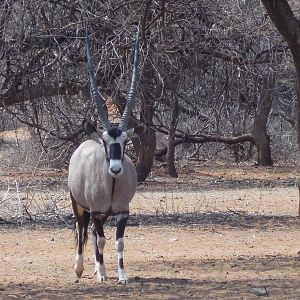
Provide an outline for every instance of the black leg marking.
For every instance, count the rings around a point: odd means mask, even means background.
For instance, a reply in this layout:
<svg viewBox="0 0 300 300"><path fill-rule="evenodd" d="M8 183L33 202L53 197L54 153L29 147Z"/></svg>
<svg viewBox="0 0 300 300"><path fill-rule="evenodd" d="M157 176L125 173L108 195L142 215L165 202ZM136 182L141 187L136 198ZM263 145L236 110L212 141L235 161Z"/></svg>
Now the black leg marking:
<svg viewBox="0 0 300 300"><path fill-rule="evenodd" d="M117 216L117 223L116 240L117 240L124 237L125 227L126 229L127 222L129 215L129 214L127 211L126 213L122 213L118 215Z"/></svg>
<svg viewBox="0 0 300 300"><path fill-rule="evenodd" d="M94 241L93 243L95 256L96 261L100 263L102 265L104 262L103 258L103 254L101 255L100 256L99 250L97 244L97 235L95 227L92 232Z"/></svg>
<svg viewBox="0 0 300 300"><path fill-rule="evenodd" d="M104 262L103 251L105 244L105 238L103 226L108 217L108 216L104 215L98 216L96 214L92 214L93 221L94 225L93 234L95 257L95 271L97 274L99 280L102 281L106 280L106 275L105 266ZM99 266L96 265L99 264Z"/></svg>
<svg viewBox="0 0 300 300"><path fill-rule="evenodd" d="M94 248L96 261L100 263L102 265L104 262L103 258L103 254L100 254L99 251L97 243L97 232L95 226L95 221L94 223L94 227L92 233L94 237ZM98 229L99 231L99 237L101 237L105 238L105 236L103 226L106 221L108 217L109 216L103 215L100 218L101 225L100 225ZM93 222L94 220L94 218L93 216ZM97 220L96 222L98 222Z"/></svg>
<svg viewBox="0 0 300 300"><path fill-rule="evenodd" d="M120 258L118 262L119 263L119 267L122 269L124 269L124 259L122 258Z"/></svg>
<svg viewBox="0 0 300 300"><path fill-rule="evenodd" d="M116 249L118 257L118 279L119 283L123 284L127 284L127 277L124 270L124 234L129 214L128 212L124 212L126 213L121 213L117 215L117 221L116 242Z"/></svg>

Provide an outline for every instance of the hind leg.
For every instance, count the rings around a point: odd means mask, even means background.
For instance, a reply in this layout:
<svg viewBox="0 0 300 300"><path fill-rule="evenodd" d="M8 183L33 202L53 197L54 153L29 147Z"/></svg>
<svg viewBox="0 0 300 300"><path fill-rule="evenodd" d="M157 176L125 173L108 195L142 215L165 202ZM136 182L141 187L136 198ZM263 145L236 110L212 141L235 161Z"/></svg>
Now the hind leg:
<svg viewBox="0 0 300 300"><path fill-rule="evenodd" d="M105 238L103 226L108 217L109 216L103 215L98 216L96 215L92 215L94 228L93 229L93 241L95 257L95 274L97 274L97 280L101 282L107 280L106 269L104 261L103 253L105 244L106 244L106 238Z"/></svg>
<svg viewBox="0 0 300 300"><path fill-rule="evenodd" d="M77 276L79 278L81 277L84 269L83 249L85 244L87 240L88 234L87 229L88 231L88 226L90 217L90 213L85 210L78 204L76 202L71 193L72 206L76 221L76 234L77 250L74 268Z"/></svg>

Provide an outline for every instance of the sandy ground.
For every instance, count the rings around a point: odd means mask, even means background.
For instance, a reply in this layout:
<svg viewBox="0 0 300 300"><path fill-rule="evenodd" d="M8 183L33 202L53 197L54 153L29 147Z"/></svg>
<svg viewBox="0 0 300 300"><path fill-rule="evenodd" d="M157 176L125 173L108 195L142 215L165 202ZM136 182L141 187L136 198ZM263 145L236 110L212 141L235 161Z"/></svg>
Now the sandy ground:
<svg viewBox="0 0 300 300"><path fill-rule="evenodd" d="M116 265L117 261L114 249L115 227L109 223L106 229L107 244L105 250L105 257L109 279L103 283L97 283L94 273L92 247L88 241L85 256L85 270L82 278L78 282L73 268L75 253L74 233L69 227L61 225L57 226L39 224L16 227L5 224L0 230L0 299L34 298L39 299L95 299L99 298L114 299L256 299L262 297L273 299L300 299L300 258L298 252L300 248L300 231L298 215L298 190L293 183L298 170L286 168L261 169L252 167L242 168L199 168L195 167L185 170L178 179L164 178L159 171L151 176L146 184L140 187L131 205L131 218L126 230L125 251L125 265L130 283L124 287L116 282Z"/></svg>

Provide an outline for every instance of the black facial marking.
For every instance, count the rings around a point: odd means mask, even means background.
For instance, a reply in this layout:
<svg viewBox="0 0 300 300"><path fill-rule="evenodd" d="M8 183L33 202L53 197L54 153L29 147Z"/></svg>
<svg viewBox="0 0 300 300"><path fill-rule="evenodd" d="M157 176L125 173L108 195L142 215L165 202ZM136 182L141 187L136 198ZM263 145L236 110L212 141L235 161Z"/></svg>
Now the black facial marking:
<svg viewBox="0 0 300 300"><path fill-rule="evenodd" d="M115 139L121 135L122 131L121 129L117 128L113 128L108 131L108 135Z"/></svg>
<svg viewBox="0 0 300 300"><path fill-rule="evenodd" d="M121 159L121 147L119 143L114 143L110 145L110 159L119 159L117 160Z"/></svg>

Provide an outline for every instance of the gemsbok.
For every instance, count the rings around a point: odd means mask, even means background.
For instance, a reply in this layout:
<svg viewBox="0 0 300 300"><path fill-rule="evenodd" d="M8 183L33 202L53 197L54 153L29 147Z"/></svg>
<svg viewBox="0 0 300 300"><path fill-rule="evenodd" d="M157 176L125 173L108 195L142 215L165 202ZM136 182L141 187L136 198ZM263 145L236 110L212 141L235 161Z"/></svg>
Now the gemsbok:
<svg viewBox="0 0 300 300"><path fill-rule="evenodd" d="M139 51L139 33L138 31L134 49L134 58L132 79L125 110L118 125L113 125L109 123L104 101L97 88L90 43L88 32L86 36L87 60L89 77L91 86L91 95L95 102L103 129L99 134L92 125L86 121L82 122L86 132L91 138L82 143L73 154L70 160L68 182L72 204L76 222L77 250L75 268L76 276L80 278L84 269L83 249L88 237L88 227L90 216L93 222L92 241L94 246L95 272L99 281L108 280L103 256L103 252L106 241L103 225L109 216L116 216L117 229L115 247L118 259L118 282L125 285L128 281L124 268L123 254L124 250L124 233L129 213L129 205L136 191L137 181L136 169L132 161L124 152L127 139L140 136L145 130L145 125L140 125L135 128L127 129L130 114L134 103L138 69Z"/></svg>

